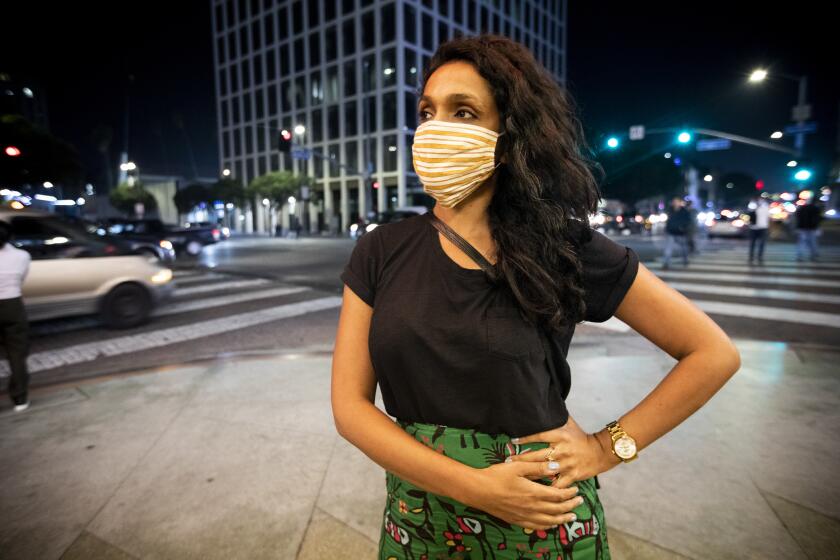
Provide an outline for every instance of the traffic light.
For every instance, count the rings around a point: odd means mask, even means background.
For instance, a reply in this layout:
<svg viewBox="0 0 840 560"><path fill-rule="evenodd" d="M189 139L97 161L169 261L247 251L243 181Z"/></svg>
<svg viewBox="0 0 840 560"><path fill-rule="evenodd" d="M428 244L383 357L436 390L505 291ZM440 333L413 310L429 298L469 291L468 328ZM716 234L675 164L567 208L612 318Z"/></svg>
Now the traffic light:
<svg viewBox="0 0 840 560"><path fill-rule="evenodd" d="M690 132L686 131L682 131L678 134L677 139L677 141L682 144L686 144L690 142L692 138L692 134Z"/></svg>
<svg viewBox="0 0 840 560"><path fill-rule="evenodd" d="M801 169L795 173L794 178L798 181L806 181L810 179L812 175L811 171L807 169Z"/></svg>
<svg viewBox="0 0 840 560"><path fill-rule="evenodd" d="M21 153L20 149L14 146L7 146L4 151L7 156L12 157L17 157L21 155Z"/></svg>
<svg viewBox="0 0 840 560"><path fill-rule="evenodd" d="M284 129L280 132L278 139L278 150L281 152L290 152L292 147L292 134L288 130Z"/></svg>
<svg viewBox="0 0 840 560"><path fill-rule="evenodd" d="M610 149L617 149L619 145L619 141L617 137L613 136L614 137L610 137L607 141L607 147Z"/></svg>
<svg viewBox="0 0 840 560"><path fill-rule="evenodd" d="M372 188L375 189L379 189L380 187L380 183L377 181L372 181Z"/></svg>
<svg viewBox="0 0 840 560"><path fill-rule="evenodd" d="M758 190L762 190L764 187L764 181L762 180L757 180L755 184L755 188Z"/></svg>

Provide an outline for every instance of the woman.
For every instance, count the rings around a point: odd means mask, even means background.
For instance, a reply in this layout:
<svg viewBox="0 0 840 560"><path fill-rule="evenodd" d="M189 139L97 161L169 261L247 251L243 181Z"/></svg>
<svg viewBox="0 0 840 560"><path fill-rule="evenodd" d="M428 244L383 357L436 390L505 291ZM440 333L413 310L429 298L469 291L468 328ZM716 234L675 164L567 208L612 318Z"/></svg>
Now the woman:
<svg viewBox="0 0 840 560"><path fill-rule="evenodd" d="M594 477L628 460L688 417L708 400L740 366L739 354L722 330L692 303L652 275L633 251L588 228L588 216L596 211L599 192L571 100L524 47L501 36L456 38L440 46L425 73L413 150L414 165L425 191L437 201L430 213L381 226L362 236L341 276L345 285L335 347L332 376L332 407L338 432L386 470L387 495L378 554L381 559L486 558L610 558L605 520ZM593 434L582 430L564 407L571 377L565 357L577 321L604 321L614 315L680 361L644 401L612 422L619 411L604 411L605 428ZM493 265L487 271L437 229L435 217L457 233ZM373 405L378 381L387 412L396 422Z"/></svg>

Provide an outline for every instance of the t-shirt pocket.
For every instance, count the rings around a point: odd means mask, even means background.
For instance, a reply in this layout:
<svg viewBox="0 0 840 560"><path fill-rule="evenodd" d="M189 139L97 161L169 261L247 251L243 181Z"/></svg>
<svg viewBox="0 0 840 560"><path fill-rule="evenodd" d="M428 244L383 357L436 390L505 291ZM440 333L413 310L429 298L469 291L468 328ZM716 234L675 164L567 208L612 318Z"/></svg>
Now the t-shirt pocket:
<svg viewBox="0 0 840 560"><path fill-rule="evenodd" d="M513 307L489 307L486 313L486 330L487 350L491 355L505 359L516 360L527 358L533 353L542 352L542 347L536 327L530 325L522 318L518 309Z"/></svg>

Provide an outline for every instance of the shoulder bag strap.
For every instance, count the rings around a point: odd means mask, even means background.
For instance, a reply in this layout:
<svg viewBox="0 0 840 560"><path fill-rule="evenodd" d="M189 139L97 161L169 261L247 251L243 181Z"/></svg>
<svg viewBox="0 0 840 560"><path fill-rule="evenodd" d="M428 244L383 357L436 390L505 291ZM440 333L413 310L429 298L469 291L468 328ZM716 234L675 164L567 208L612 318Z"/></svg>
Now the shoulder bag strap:
<svg viewBox="0 0 840 560"><path fill-rule="evenodd" d="M474 247L444 222L439 219L430 209L428 212L430 221L434 227L444 235L477 263L481 268L491 279L495 280L498 275L492 264Z"/></svg>

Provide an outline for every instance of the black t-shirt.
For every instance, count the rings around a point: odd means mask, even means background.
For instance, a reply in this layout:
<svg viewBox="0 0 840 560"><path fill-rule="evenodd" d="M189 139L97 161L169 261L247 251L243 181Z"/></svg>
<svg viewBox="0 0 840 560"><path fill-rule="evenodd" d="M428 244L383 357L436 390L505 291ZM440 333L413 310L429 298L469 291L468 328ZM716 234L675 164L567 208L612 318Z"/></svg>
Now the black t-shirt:
<svg viewBox="0 0 840 560"><path fill-rule="evenodd" d="M438 233L425 214L377 227L360 238L339 278L374 309L369 332L369 351L387 413L397 419L520 436L562 426L569 419L564 400L569 391L570 373L566 358L574 327L552 339L554 348L561 351L563 368L552 377L538 331L521 318L515 299L506 291L492 286L481 269L464 269L444 252ZM593 230L591 239L582 246L587 321L603 322L613 315L636 276L639 258L634 251Z"/></svg>

